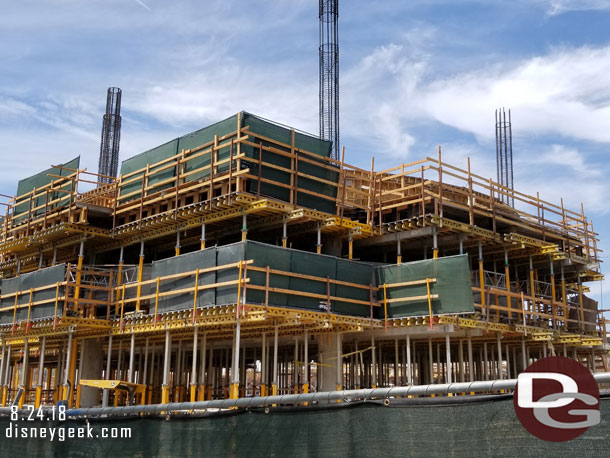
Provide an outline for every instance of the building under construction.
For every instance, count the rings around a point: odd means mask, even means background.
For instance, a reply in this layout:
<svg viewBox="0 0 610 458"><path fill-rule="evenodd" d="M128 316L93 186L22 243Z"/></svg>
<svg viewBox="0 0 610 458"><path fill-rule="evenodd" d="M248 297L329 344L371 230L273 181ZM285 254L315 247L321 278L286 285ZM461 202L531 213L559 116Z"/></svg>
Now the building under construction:
<svg viewBox="0 0 610 458"><path fill-rule="evenodd" d="M359 388L513 378L531 362L546 355L568 355L595 370L607 371L605 323L595 301L587 297L587 282L600 280L598 237L582 208L576 210L519 192L462 168L444 162L441 153L385 170L363 169L333 158L333 143L243 112L123 161L118 177L86 172L75 158L19 182L16 196L3 198L6 209L0 231L0 321L1 349L0 380L3 407L12 402L40 405L66 401L70 406L121 405L132 402L151 404Z"/></svg>

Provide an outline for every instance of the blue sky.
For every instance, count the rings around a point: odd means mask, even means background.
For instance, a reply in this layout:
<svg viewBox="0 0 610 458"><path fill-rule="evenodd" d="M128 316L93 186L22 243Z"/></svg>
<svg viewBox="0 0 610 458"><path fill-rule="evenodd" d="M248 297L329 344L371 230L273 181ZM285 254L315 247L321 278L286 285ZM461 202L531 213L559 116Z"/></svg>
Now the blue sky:
<svg viewBox="0 0 610 458"><path fill-rule="evenodd" d="M340 4L341 84L341 137L349 163L367 167L373 154L380 168L433 155L438 144L442 145L445 160L463 167L470 155L475 172L495 178L494 109L504 106L513 110L515 188L556 203L563 197L567 207L578 209L581 202L602 238L601 247L610 250L609 175L610 107L610 0L423 0L371 2L351 0ZM80 153L84 166L95 172L106 87L117 86L123 88L121 159L126 158L175 137L244 110L314 133L318 131L318 2L314 0L240 1L80 0L4 2L0 23L0 156L4 165L0 170L0 194L15 194L17 180ZM592 288L599 298L600 284Z"/></svg>

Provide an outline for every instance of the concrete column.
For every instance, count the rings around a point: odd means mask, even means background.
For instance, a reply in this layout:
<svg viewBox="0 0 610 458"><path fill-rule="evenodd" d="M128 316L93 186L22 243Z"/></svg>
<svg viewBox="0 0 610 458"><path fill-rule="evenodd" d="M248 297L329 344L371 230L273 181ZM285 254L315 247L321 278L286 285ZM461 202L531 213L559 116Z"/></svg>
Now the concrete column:
<svg viewBox="0 0 610 458"><path fill-rule="evenodd" d="M262 333L261 356L261 371L260 396L262 397L267 395L267 352L266 333Z"/></svg>
<svg viewBox="0 0 610 458"><path fill-rule="evenodd" d="M82 340L82 361L79 379L84 380L99 379L101 376L101 372L103 364L104 354L103 350L102 339L89 338ZM80 407L94 407L98 405L98 389L90 387L82 386L80 394ZM112 341L110 337L109 346L109 355L106 368L106 380L108 380L110 361L110 356ZM105 397L107 402L107 390L104 390L103 397L103 404Z"/></svg>
<svg viewBox="0 0 610 458"><path fill-rule="evenodd" d="M460 383L465 381L465 370L464 366L463 349L463 341L461 338L459 341L459 349L458 347L459 355L459 362L458 360L459 368L459 379Z"/></svg>
<svg viewBox="0 0 610 458"><path fill-rule="evenodd" d="M341 368L339 363L341 362L340 335L328 340L326 335L320 336L318 348L318 359L322 365L318 367L318 391L335 391L341 383Z"/></svg>

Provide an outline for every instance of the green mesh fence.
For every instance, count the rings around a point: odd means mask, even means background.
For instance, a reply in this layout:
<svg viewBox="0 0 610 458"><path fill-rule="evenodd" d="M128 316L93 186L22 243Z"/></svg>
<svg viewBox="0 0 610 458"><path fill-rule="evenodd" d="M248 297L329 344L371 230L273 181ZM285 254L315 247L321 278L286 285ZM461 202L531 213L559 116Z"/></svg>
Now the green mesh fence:
<svg viewBox="0 0 610 458"><path fill-rule="evenodd" d="M36 289L46 286L50 287L32 293L32 303L42 301L49 301L42 304L36 305L31 307L30 319L46 318L54 316L55 306L54 299L56 296L56 283L65 281L66 264L60 264L55 266L28 273L23 274L17 277L3 279L0 283L0 291L3 296L18 291L22 292L18 298L18 306L28 305L30 301L30 289ZM2 298L0 301L0 308L10 307L10 310L0 311L0 324L13 323L15 296ZM17 309L16 322L22 321L27 319L28 310L27 306ZM58 295L63 296L63 287L60 286ZM63 308L63 303L58 309L58 315L60 315Z"/></svg>
<svg viewBox="0 0 610 458"><path fill-rule="evenodd" d="M610 400L601 399L601 423L574 440L562 443L544 442L530 435L521 425L515 415L512 398L490 402L424 407L386 407L370 404L319 411L305 409L265 414L260 411L185 421L168 421L151 419L103 421L90 420L94 439L67 439L63 442L44 439L19 439L3 438L0 457L72 457L93 456L122 457L218 457L222 456L239 457L452 457L456 458L497 457L531 457L586 458L607 457L610 437ZM102 428L131 428L131 439L101 439ZM84 422L50 423L58 427L83 426ZM1 419L0 426L5 433L11 425L7 419ZM50 426L45 422L33 424L39 426ZM14 426L22 427L25 421Z"/></svg>
<svg viewBox="0 0 610 458"><path fill-rule="evenodd" d="M378 299L383 300L382 285L400 283L421 280L428 278L437 280L430 283L431 294L439 297L432 300L432 314L469 313L474 312L472 289L470 279L470 272L467 255L460 255L406 263L398 265L382 266L377 269L377 281L380 288ZM388 303L388 318L429 315L429 306L427 298L427 284L419 284L392 288L387 288L387 299L407 299L415 297L426 297L418 301L407 300Z"/></svg>

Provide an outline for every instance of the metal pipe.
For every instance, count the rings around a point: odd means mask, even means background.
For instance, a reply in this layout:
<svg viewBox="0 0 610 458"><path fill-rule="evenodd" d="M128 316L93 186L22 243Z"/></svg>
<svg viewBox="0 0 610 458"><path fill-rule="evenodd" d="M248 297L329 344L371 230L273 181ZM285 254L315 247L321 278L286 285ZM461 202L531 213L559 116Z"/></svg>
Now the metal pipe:
<svg viewBox="0 0 610 458"><path fill-rule="evenodd" d="M406 340L406 353L407 375L407 384L412 386L413 382L412 378L411 357L411 352L410 337L407 333Z"/></svg>
<svg viewBox="0 0 610 458"><path fill-rule="evenodd" d="M277 394L278 382L278 335L279 329L278 331L278 326L276 323L274 331L274 344L273 367L272 390L273 395Z"/></svg>
<svg viewBox="0 0 610 458"><path fill-rule="evenodd" d="M467 342L468 350L468 354L469 376L469 381L472 382L474 381L474 376L473 357L473 353L471 336L469 334Z"/></svg>
<svg viewBox="0 0 610 458"><path fill-rule="evenodd" d="M108 349L107 363L106 365L105 380L109 380L110 378L111 359L112 349L112 334L109 336ZM102 406L106 408L108 404L109 390L104 388L102 398Z"/></svg>
<svg viewBox="0 0 610 458"><path fill-rule="evenodd" d="M451 393L461 393L465 392L480 393L504 390L512 390L516 387L517 379L481 381L475 382L394 387L295 394L272 396L192 402L155 404L151 405L139 405L109 408L94 408L70 409L65 412L68 417L76 417L106 415L113 415L120 416L141 413L151 413L184 411L210 409L214 408L225 409L236 407L242 407L249 408L276 405L298 404L308 402L328 403L339 400L349 402L358 400L377 399L385 399L393 397L444 395ZM610 383L610 372L592 374L598 384ZM11 407L0 408L0 415L7 415L11 414ZM52 411L50 406L42 411Z"/></svg>
<svg viewBox="0 0 610 458"><path fill-rule="evenodd" d="M129 369L129 373L128 380L130 383L134 383L134 371L135 349L135 333L132 332L131 337L130 348Z"/></svg>

